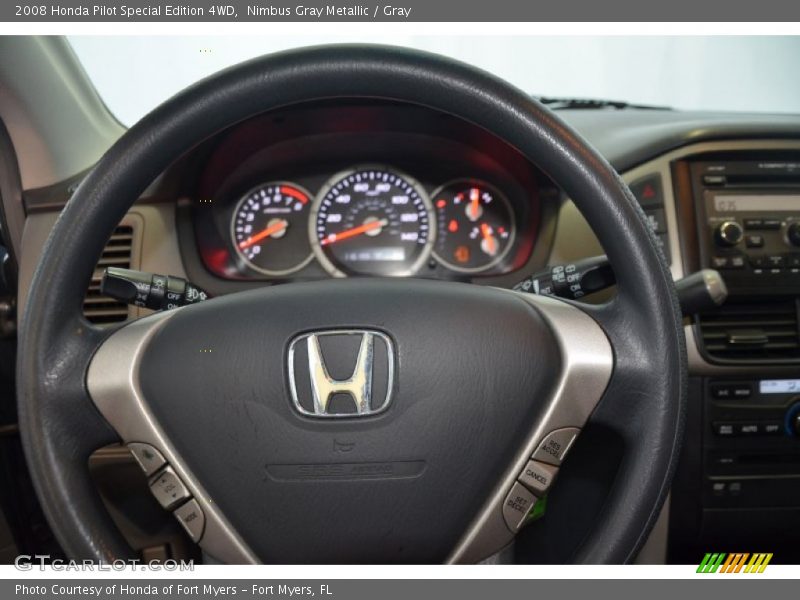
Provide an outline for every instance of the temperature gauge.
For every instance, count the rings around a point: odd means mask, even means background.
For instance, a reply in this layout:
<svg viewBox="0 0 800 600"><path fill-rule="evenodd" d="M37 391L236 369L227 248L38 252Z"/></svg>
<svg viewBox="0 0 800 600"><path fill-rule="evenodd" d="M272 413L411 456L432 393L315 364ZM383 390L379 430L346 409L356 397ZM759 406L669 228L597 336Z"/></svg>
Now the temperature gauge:
<svg viewBox="0 0 800 600"><path fill-rule="evenodd" d="M500 263L506 255L514 241L515 227L512 209L506 197L496 189L485 182L464 179L451 182L437 190L432 196L437 216L438 228L437 241L434 252L436 259L452 270L469 273L485 271Z"/></svg>

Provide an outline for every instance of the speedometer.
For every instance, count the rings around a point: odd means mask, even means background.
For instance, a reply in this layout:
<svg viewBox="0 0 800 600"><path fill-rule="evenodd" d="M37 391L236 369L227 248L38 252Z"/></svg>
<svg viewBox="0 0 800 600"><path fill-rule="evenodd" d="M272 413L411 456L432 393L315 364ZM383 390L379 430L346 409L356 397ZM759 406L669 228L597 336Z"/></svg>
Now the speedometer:
<svg viewBox="0 0 800 600"><path fill-rule="evenodd" d="M322 189L312 208L310 222L311 245L322 265L334 276L359 275L388 276L414 275L430 256L436 233L432 226L434 218L432 206L423 189L411 177L386 167L360 167L334 176Z"/></svg>

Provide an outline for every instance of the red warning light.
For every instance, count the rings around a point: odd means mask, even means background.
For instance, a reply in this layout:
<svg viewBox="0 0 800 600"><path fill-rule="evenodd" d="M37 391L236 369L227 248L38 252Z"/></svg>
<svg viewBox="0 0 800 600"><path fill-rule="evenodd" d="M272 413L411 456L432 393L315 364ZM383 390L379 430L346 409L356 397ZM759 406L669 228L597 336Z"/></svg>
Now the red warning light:
<svg viewBox="0 0 800 600"><path fill-rule="evenodd" d="M651 184L647 184L643 189L642 193L642 197L645 199L649 199L654 198L656 194L655 189Z"/></svg>
<svg viewBox="0 0 800 600"><path fill-rule="evenodd" d="M441 209L445 208L446 204L446 200L444 199L439 199L436 204L437 208Z"/></svg>
<svg viewBox="0 0 800 600"><path fill-rule="evenodd" d="M458 223L455 219L451 219L448 225L448 231L452 233L453 233L457 232L459 227Z"/></svg>
<svg viewBox="0 0 800 600"><path fill-rule="evenodd" d="M468 247L464 245L460 245L456 247L454 253L454 257L456 261L463 264L468 262L470 255L470 251Z"/></svg>

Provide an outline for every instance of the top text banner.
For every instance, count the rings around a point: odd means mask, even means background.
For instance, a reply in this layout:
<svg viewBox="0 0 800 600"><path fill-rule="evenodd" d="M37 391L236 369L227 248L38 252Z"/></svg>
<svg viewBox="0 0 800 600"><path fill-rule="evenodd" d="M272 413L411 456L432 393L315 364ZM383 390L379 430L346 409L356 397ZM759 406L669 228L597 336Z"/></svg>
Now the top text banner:
<svg viewBox="0 0 800 600"><path fill-rule="evenodd" d="M0 4L0 22L187 22L342 22L346 21L413 22L793 22L800 21L800 3L787 0L700 0L559 0L555 2L551 0L398 0L391 2L348 1L326 2L318 0L272 1L246 0L171 1L165 0L49 0L45 1L17 0L3 0Z"/></svg>

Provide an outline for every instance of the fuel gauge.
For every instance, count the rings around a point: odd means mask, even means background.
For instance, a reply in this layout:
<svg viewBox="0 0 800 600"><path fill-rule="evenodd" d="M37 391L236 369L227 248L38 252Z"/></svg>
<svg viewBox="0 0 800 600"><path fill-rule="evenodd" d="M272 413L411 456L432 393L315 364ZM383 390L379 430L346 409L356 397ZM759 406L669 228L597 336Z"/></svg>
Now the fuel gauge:
<svg viewBox="0 0 800 600"><path fill-rule="evenodd" d="M437 216L438 232L434 254L437 260L452 270L468 273L482 272L500 263L506 255L514 241L515 227L513 212L508 199L497 189L485 182L476 180L460 179L449 183L438 189L432 196Z"/></svg>

